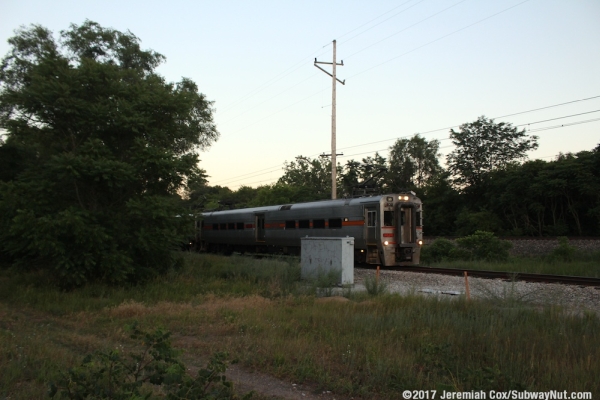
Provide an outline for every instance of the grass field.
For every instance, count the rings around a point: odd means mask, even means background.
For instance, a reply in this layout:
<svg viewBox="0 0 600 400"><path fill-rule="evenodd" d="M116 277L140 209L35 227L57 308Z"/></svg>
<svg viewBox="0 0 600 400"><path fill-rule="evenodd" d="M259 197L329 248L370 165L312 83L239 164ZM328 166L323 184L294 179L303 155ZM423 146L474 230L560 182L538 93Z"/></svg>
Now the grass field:
<svg viewBox="0 0 600 400"><path fill-rule="evenodd" d="M184 268L147 284L124 288L93 285L65 293L48 285L42 274L20 275L5 269L0 271L0 398L20 399L45 398L49 382L60 378L60 372L80 363L85 355L100 349L130 349L133 345L123 327L135 321L147 329L162 327L172 332L173 344L183 351L182 360L190 367L199 367L216 351L228 351L231 362L295 382L310 382L320 389L355 398L397 398L403 389L471 391L476 390L556 390L600 392L600 318L591 312L574 313L554 307L541 308L497 299L486 301L446 300L413 296L349 294L349 301L330 301L315 296L316 285L299 281L299 266L295 262L190 254L185 254Z"/></svg>

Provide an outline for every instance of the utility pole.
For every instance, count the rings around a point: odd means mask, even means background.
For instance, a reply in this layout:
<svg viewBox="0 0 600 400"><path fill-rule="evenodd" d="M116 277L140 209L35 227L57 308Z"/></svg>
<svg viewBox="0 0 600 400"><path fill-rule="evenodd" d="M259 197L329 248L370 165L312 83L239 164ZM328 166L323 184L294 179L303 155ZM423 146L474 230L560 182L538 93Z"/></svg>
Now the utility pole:
<svg viewBox="0 0 600 400"><path fill-rule="evenodd" d="M338 65L343 66L343 59L339 65L336 61L336 40L333 40L333 62L319 62L315 57L314 65L327 74L332 77L332 123L331 146L332 179L332 199L337 199L336 177L337 175L336 150L336 81L344 85L346 80L342 81L336 78L336 66ZM328 64L332 65L332 73L330 73L316 64Z"/></svg>

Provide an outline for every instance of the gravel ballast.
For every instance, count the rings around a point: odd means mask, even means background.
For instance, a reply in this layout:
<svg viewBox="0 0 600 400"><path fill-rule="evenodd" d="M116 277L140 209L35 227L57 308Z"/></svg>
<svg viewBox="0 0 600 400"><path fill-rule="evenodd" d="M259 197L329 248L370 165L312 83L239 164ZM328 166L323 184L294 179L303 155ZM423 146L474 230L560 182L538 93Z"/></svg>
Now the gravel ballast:
<svg viewBox="0 0 600 400"><path fill-rule="evenodd" d="M470 295L471 299L485 299L515 302L533 306L558 305L575 312L592 311L600 314L600 287L582 286L560 284L517 281L507 281L500 279L489 279L468 277ZM380 270L380 283L386 284L388 292L405 295L416 294L425 296L452 297L464 296L466 292L466 283L464 277L425 273L420 273L397 270ZM366 290L363 282L367 276L375 277L376 273L374 269L354 268L354 291Z"/></svg>

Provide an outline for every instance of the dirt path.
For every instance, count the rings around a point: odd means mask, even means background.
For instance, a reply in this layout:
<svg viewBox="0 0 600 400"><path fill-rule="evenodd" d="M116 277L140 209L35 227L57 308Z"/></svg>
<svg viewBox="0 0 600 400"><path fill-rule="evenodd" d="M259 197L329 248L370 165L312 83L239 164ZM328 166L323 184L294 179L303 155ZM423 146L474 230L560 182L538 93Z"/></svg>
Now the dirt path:
<svg viewBox="0 0 600 400"><path fill-rule="evenodd" d="M305 385L291 383L280 380L266 374L258 372L249 372L236 365L228 367L226 375L234 384L239 393L245 393L252 391L265 397L274 399L297 400L345 400L345 397L333 395L332 393L322 393L315 394L316 388Z"/></svg>

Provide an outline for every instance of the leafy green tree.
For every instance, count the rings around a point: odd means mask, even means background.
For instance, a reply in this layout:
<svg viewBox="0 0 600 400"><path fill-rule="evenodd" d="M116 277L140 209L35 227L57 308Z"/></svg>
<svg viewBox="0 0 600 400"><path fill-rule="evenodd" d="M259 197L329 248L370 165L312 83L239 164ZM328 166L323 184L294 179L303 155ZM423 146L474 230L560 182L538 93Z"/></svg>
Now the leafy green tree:
<svg viewBox="0 0 600 400"><path fill-rule="evenodd" d="M56 39L50 31L38 25L19 29L9 41L12 49L2 61L0 72L0 128L6 129L7 137L1 151L13 152L15 165L0 184L0 248L23 267L46 268L65 286L81 285L91 280L114 282L135 281L169 269L175 261L171 250L182 242L192 224L187 221L179 196L187 184L203 174L198 167L198 151L210 146L218 137L210 103L191 80L184 78L179 83L168 83L154 71L166 59L155 51L141 49L139 39L129 32L121 32L87 21L79 26L73 24Z"/></svg>
<svg viewBox="0 0 600 400"><path fill-rule="evenodd" d="M445 171L436 175L427 181L426 185L417 193L423 202L424 233L428 236L451 235L455 234L456 227L455 222L459 212L464 205L464 201L460 194L451 184L448 171Z"/></svg>
<svg viewBox="0 0 600 400"><path fill-rule="evenodd" d="M327 199L331 197L331 161L321 158L312 159L307 157L297 156L295 161L286 162L284 168L284 173L277 183L287 185L304 188L313 194L309 200L316 200Z"/></svg>
<svg viewBox="0 0 600 400"><path fill-rule="evenodd" d="M490 172L526 158L526 152L537 148L537 136L528 136L525 130L519 130L508 123L496 123L491 119L481 116L474 122L461 125L458 131L450 129L450 137L456 148L447 157L448 170L455 176L455 183L460 187L476 187L481 184L486 175Z"/></svg>
<svg viewBox="0 0 600 400"><path fill-rule="evenodd" d="M342 197L352 197L354 188L360 183L358 182L362 179L361 172L361 163L352 159L347 161L345 165L340 170L340 179L339 192Z"/></svg>
<svg viewBox="0 0 600 400"><path fill-rule="evenodd" d="M391 192L396 192L401 189L408 188L413 190L421 188L431 179L442 171L438 161L439 141L434 139L429 141L417 134L409 139L399 139L390 147L389 160L389 168L386 182Z"/></svg>
<svg viewBox="0 0 600 400"><path fill-rule="evenodd" d="M315 200L313 194L307 186L299 186L280 183L275 183L277 184L260 186L257 190L256 196L253 201L253 206L258 206L275 205L305 202Z"/></svg>
<svg viewBox="0 0 600 400"><path fill-rule="evenodd" d="M338 166L338 186L340 190L341 197L350 197L361 194L368 193L379 193L386 190L386 177L385 173L387 169L386 159L376 152L373 157L369 156L361 160L360 162L353 159L347 161L343 167ZM365 184L367 188L365 191Z"/></svg>
<svg viewBox="0 0 600 400"><path fill-rule="evenodd" d="M373 157L369 156L362 159L362 162L359 167L360 176L360 180L359 184L363 184L368 181L368 185L372 187L374 190L382 193L388 190L386 184L386 174L380 172L386 171L388 167L386 158L381 156L377 151Z"/></svg>

